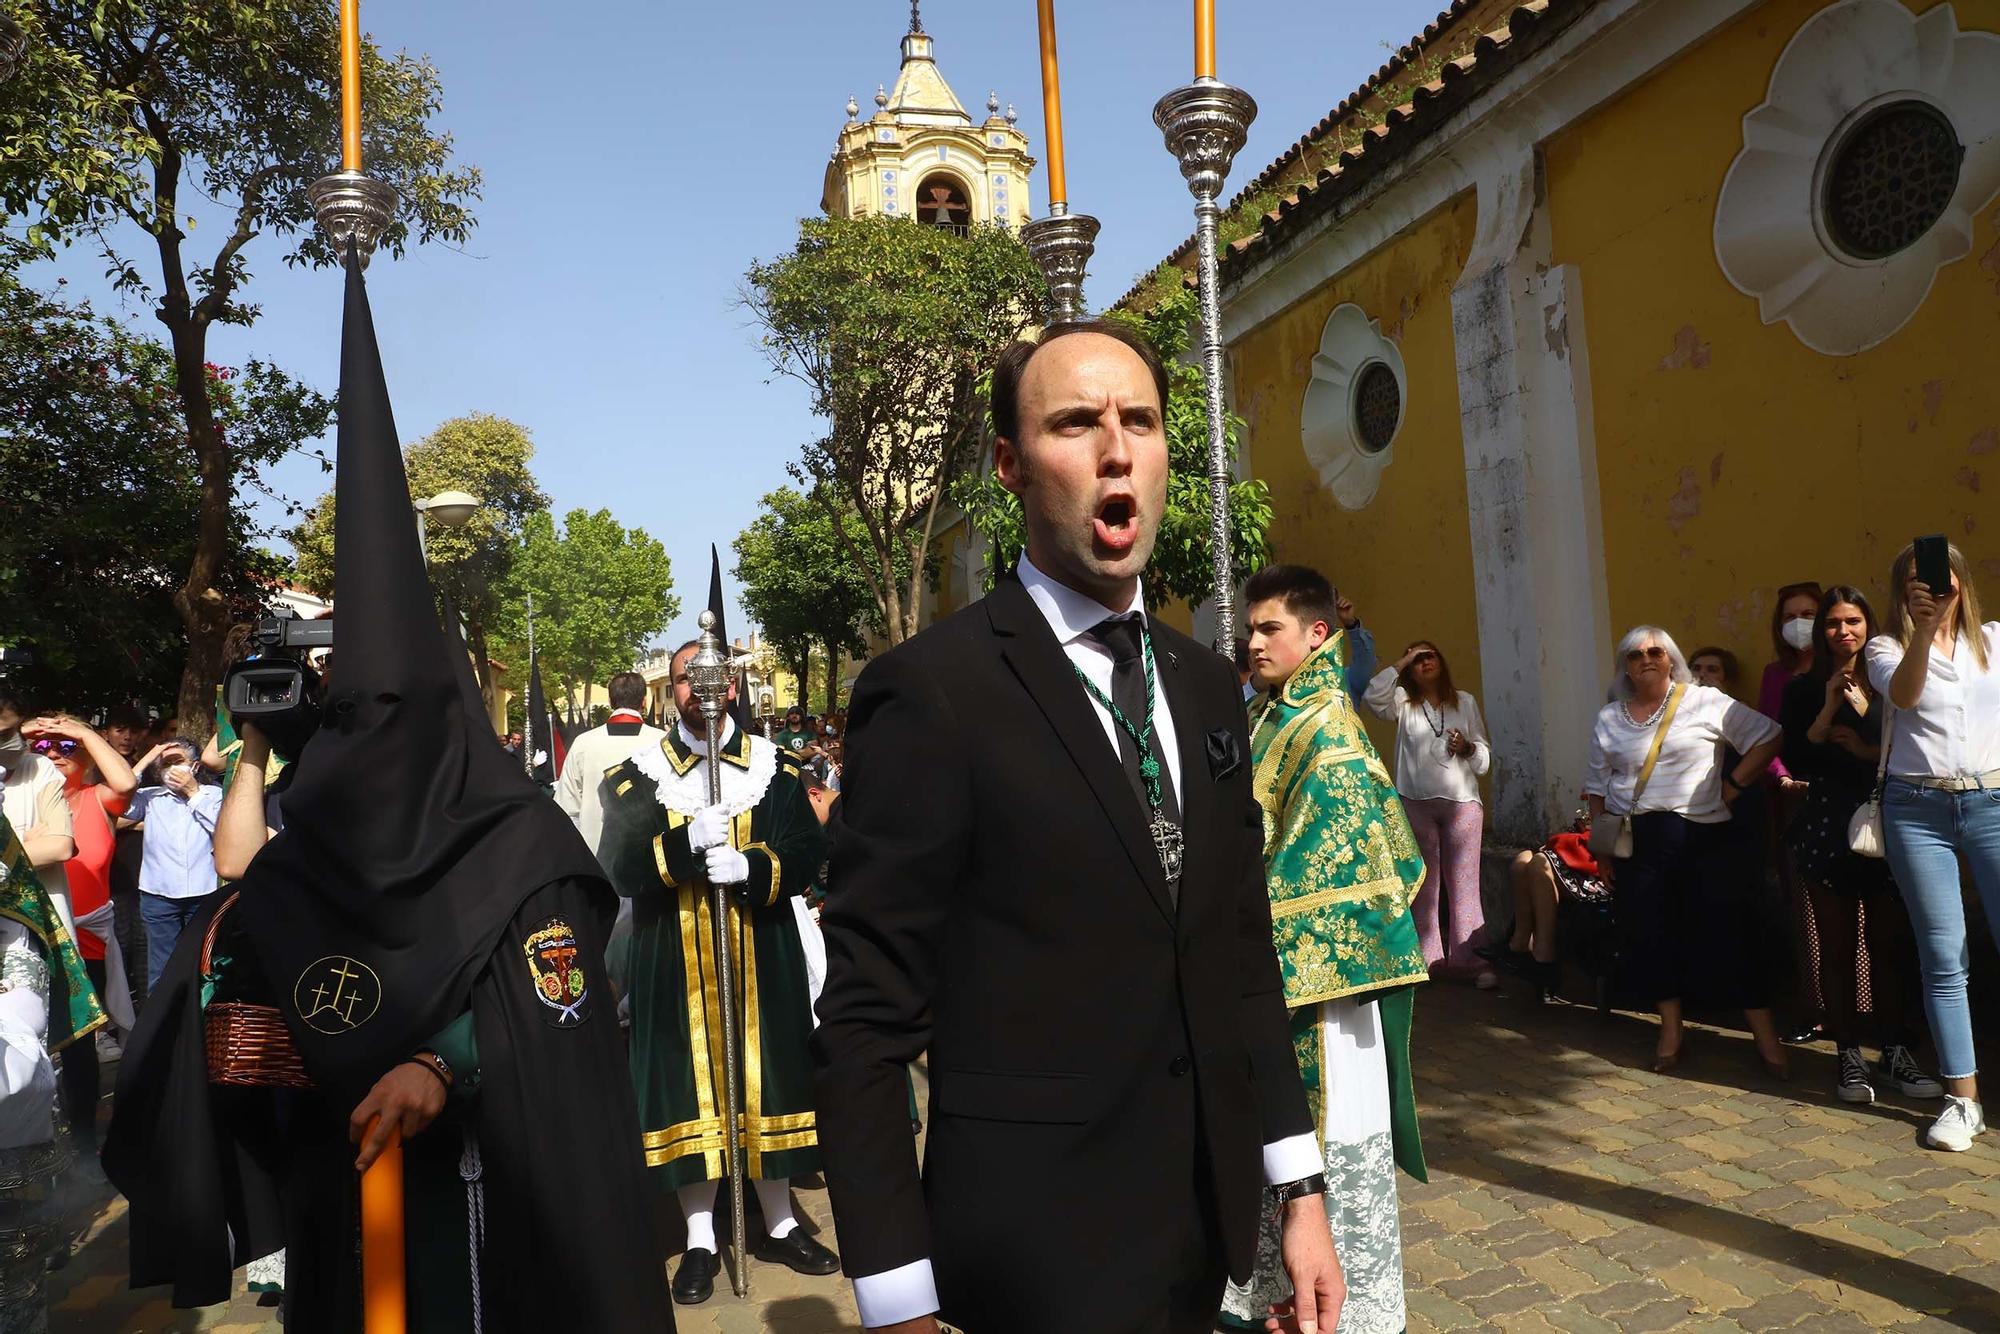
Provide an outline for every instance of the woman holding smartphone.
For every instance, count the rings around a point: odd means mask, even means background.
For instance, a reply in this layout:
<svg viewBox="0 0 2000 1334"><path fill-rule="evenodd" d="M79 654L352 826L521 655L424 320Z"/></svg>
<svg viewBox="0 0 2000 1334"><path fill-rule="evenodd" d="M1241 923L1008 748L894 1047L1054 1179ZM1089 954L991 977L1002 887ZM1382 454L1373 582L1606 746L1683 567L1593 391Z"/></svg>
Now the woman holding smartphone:
<svg viewBox="0 0 2000 1334"><path fill-rule="evenodd" d="M1869 680L1894 705L1882 813L1887 856L1914 926L1926 1007L1946 1093L1946 1106L1926 1135L1929 1145L1962 1152L1985 1127L1976 1081L1977 1064L1967 994L1969 950L1959 870L1960 858L1969 866L1996 941L2000 943L2000 622L1981 622L1979 599L1962 552L1941 538L1921 539L1899 553L1892 566L1889 632L1871 640L1865 652Z"/></svg>

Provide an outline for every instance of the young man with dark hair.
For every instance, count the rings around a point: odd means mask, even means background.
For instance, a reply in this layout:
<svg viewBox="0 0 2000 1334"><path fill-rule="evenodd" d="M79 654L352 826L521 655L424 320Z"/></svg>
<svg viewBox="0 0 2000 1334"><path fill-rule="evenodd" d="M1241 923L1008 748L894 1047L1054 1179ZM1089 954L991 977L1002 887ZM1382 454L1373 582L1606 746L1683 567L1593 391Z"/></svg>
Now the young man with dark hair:
<svg viewBox="0 0 2000 1334"><path fill-rule="evenodd" d="M1268 579L1261 593L1254 595L1246 584L1245 604L1273 596L1284 598L1289 609L1302 620L1323 622L1329 634L1337 627L1346 638L1343 653L1346 665L1342 681L1352 703L1359 704L1377 667L1377 654L1373 634L1365 628L1353 602L1338 593L1323 574L1307 566L1280 564L1267 567L1252 578Z"/></svg>
<svg viewBox="0 0 2000 1334"><path fill-rule="evenodd" d="M586 843L596 853L602 832L606 776L634 754L657 746L666 733L644 722L642 711L648 690L643 675L629 671L611 676L606 688L612 709L604 724L581 733L571 743L553 793L557 804L576 824Z"/></svg>
<svg viewBox="0 0 2000 1334"><path fill-rule="evenodd" d="M1212 1331L1227 1275L1253 1271L1259 1215L1282 1211L1284 1264L1301 1295L1285 1329L1334 1329L1342 1285L1323 1206L1322 1160L1286 1026L1247 766L1244 708L1228 662L1147 615L1139 581L1157 537L1166 499L1165 377L1156 355L1124 325L1061 324L1003 354L993 384L998 478L1023 502L1027 550L987 598L871 661L854 690L841 809L823 918L829 965L815 1045L826 1172L862 1322L868 1329L935 1334L938 1317L973 1331L1195 1333ZM928 1050L932 1083L930 1135L921 1172L903 1125L906 1064Z"/></svg>
<svg viewBox="0 0 2000 1334"><path fill-rule="evenodd" d="M795 704L786 713L783 725L772 738L777 745L784 749L803 756L806 748L814 741L814 732L809 726L802 708Z"/></svg>
<svg viewBox="0 0 2000 1334"><path fill-rule="evenodd" d="M1252 715L1251 768L1263 815L1265 876L1294 1047L1313 1102L1326 1178L1338 1184L1327 1199L1330 1226L1349 1284L1340 1327L1344 1334L1398 1334L1406 1325L1395 1166L1425 1179L1408 1058L1412 986L1428 976L1409 904L1425 873L1407 817L1345 689L1345 637L1330 581L1310 567L1278 564L1251 577L1244 595L1253 678L1266 697ZM1287 1276L1269 1265L1227 1295L1222 1323L1232 1329L1255 1329L1258 1316L1288 1287ZM1277 1241L1267 1223L1262 1255Z"/></svg>

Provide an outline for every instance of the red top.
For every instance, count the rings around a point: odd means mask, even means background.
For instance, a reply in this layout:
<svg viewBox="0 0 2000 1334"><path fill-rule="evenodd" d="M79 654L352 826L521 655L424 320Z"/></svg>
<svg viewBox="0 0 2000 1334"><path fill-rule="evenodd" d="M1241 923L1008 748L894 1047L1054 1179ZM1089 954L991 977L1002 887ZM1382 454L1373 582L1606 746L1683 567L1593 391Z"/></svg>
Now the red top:
<svg viewBox="0 0 2000 1334"><path fill-rule="evenodd" d="M76 855L65 864L72 916L83 917L109 901L109 872L115 849L113 818L130 807L127 799L102 800L97 784L67 789L65 795L71 808ZM79 928L75 938L80 955L86 959L103 959L106 953L101 939L88 930Z"/></svg>

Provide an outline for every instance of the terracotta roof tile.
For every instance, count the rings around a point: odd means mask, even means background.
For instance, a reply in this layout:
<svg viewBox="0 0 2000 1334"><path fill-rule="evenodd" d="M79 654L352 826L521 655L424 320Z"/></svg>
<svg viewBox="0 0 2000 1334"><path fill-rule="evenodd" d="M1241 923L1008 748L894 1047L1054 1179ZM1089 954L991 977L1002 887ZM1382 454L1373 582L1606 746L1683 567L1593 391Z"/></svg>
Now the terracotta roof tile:
<svg viewBox="0 0 2000 1334"><path fill-rule="evenodd" d="M1333 163L1268 210L1258 230L1232 242L1221 257L1225 274L1271 246L1291 230L1323 212L1414 147L1452 113L1597 0L1517 0L1503 25L1476 35L1470 51L1443 62L1435 79L1409 89L1409 100L1389 109L1379 124L1361 124L1357 143L1342 149ZM1237 193L1224 210L1226 215L1282 179L1335 131L1358 128L1353 124L1396 75L1415 65L1422 55L1487 0L1454 0L1447 10ZM1178 265L1191 256L1196 242L1190 235L1164 261ZM1128 304L1150 282L1149 272L1117 304Z"/></svg>

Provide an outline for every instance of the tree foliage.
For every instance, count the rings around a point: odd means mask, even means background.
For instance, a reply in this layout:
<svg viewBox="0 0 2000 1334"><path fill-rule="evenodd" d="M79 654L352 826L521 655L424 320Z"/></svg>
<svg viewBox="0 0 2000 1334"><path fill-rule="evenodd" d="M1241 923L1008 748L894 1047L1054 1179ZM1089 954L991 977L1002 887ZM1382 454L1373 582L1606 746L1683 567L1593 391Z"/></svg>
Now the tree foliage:
<svg viewBox="0 0 2000 1334"><path fill-rule="evenodd" d="M482 505L465 525L454 529L435 522L425 523L426 547L433 584L450 599L464 619L481 686L490 703L493 687L488 659L490 634L501 609L502 589L510 575L529 517L548 508L549 498L540 490L531 468L535 448L525 427L491 414L476 413L446 421L403 451L412 501L450 490L466 491L479 499ZM335 492L326 492L289 536L297 554L298 576L305 587L326 598L335 594Z"/></svg>
<svg viewBox="0 0 2000 1334"><path fill-rule="evenodd" d="M952 481L975 455L987 419L981 385L1002 348L1025 331L1046 301L1045 280L1019 240L1002 227L974 226L964 234L890 217L805 219L793 251L750 268L744 299L763 328L762 343L775 371L805 383L828 432L806 448L790 472L828 516L834 532L867 582L892 644L915 634L931 536ZM863 542L854 542L841 514L852 514Z"/></svg>
<svg viewBox="0 0 2000 1334"><path fill-rule="evenodd" d="M10 645L28 644L36 660L19 679L32 696L76 709L136 698L173 708L187 647L172 597L192 556L202 496L196 459L175 404L173 355L164 347L83 306L30 290L0 267L0 466L9 518L0 528L0 633ZM325 430L333 407L328 400L267 365L253 362L239 369L203 367L221 438L246 480L261 486L261 469ZM262 533L240 499L228 510L225 546L214 587L231 621L254 615L267 602L267 582L283 573L283 563L256 548Z"/></svg>
<svg viewBox="0 0 2000 1334"><path fill-rule="evenodd" d="M882 616L866 579L847 552L864 547L866 538L858 519L847 511L838 515L849 530L845 543L837 533L829 509L787 486L764 496L759 517L733 540L737 563L733 571L743 608L761 627L764 637L800 683L802 705L810 689L809 672L814 649L822 652L827 674L824 710L837 709L841 656L866 650L865 630L880 630Z"/></svg>
<svg viewBox="0 0 2000 1334"><path fill-rule="evenodd" d="M243 456L223 439L212 382L205 373L208 331L217 323L250 324L259 311L243 299L250 243L269 232L285 240L284 262L322 266L335 260L329 244L314 228L304 186L338 163L337 30L335 6L296 0L0 0L27 32L25 63L0 93L0 212L25 224L25 240L41 251L86 238L101 248L115 285L152 303L171 340L174 388L200 478L200 504L187 571L173 596L190 646L179 692L181 717L192 735L203 736L229 612L219 589ZM389 58L365 43L363 71L368 171L397 190L399 211L383 243L396 256L412 241L463 241L474 222L467 206L478 195L478 172L452 164L451 138L430 128L441 100L439 76L427 60L402 53ZM219 236L195 245L191 196L210 202L227 216Z"/></svg>
<svg viewBox="0 0 2000 1334"><path fill-rule="evenodd" d="M1132 324L1153 343L1169 369L1169 394L1164 413L1169 453L1169 472L1165 513L1142 584L1150 608L1177 602L1197 605L1214 593L1211 529L1211 487L1208 475L1208 427L1205 380L1200 368L1184 359L1198 330L1198 293L1180 282L1161 280L1156 287L1156 303L1142 312L1113 311L1110 316ZM997 573L1013 567L1026 538L1020 501L1004 489L992 472L960 478L952 497L994 547L987 571L988 589ZM1271 509L1267 485L1252 478L1229 487L1232 561L1241 576L1267 562ZM1237 458L1244 421L1232 413L1225 417L1225 441L1230 459Z"/></svg>
<svg viewBox="0 0 2000 1334"><path fill-rule="evenodd" d="M546 510L528 517L509 577L502 588L498 620L500 645L523 684L529 668L527 606L531 594L534 606L534 641L546 682L562 691L574 717L590 686L632 666L649 639L663 631L679 613L670 560L662 544L639 528L625 529L608 510L569 510L560 532Z"/></svg>

